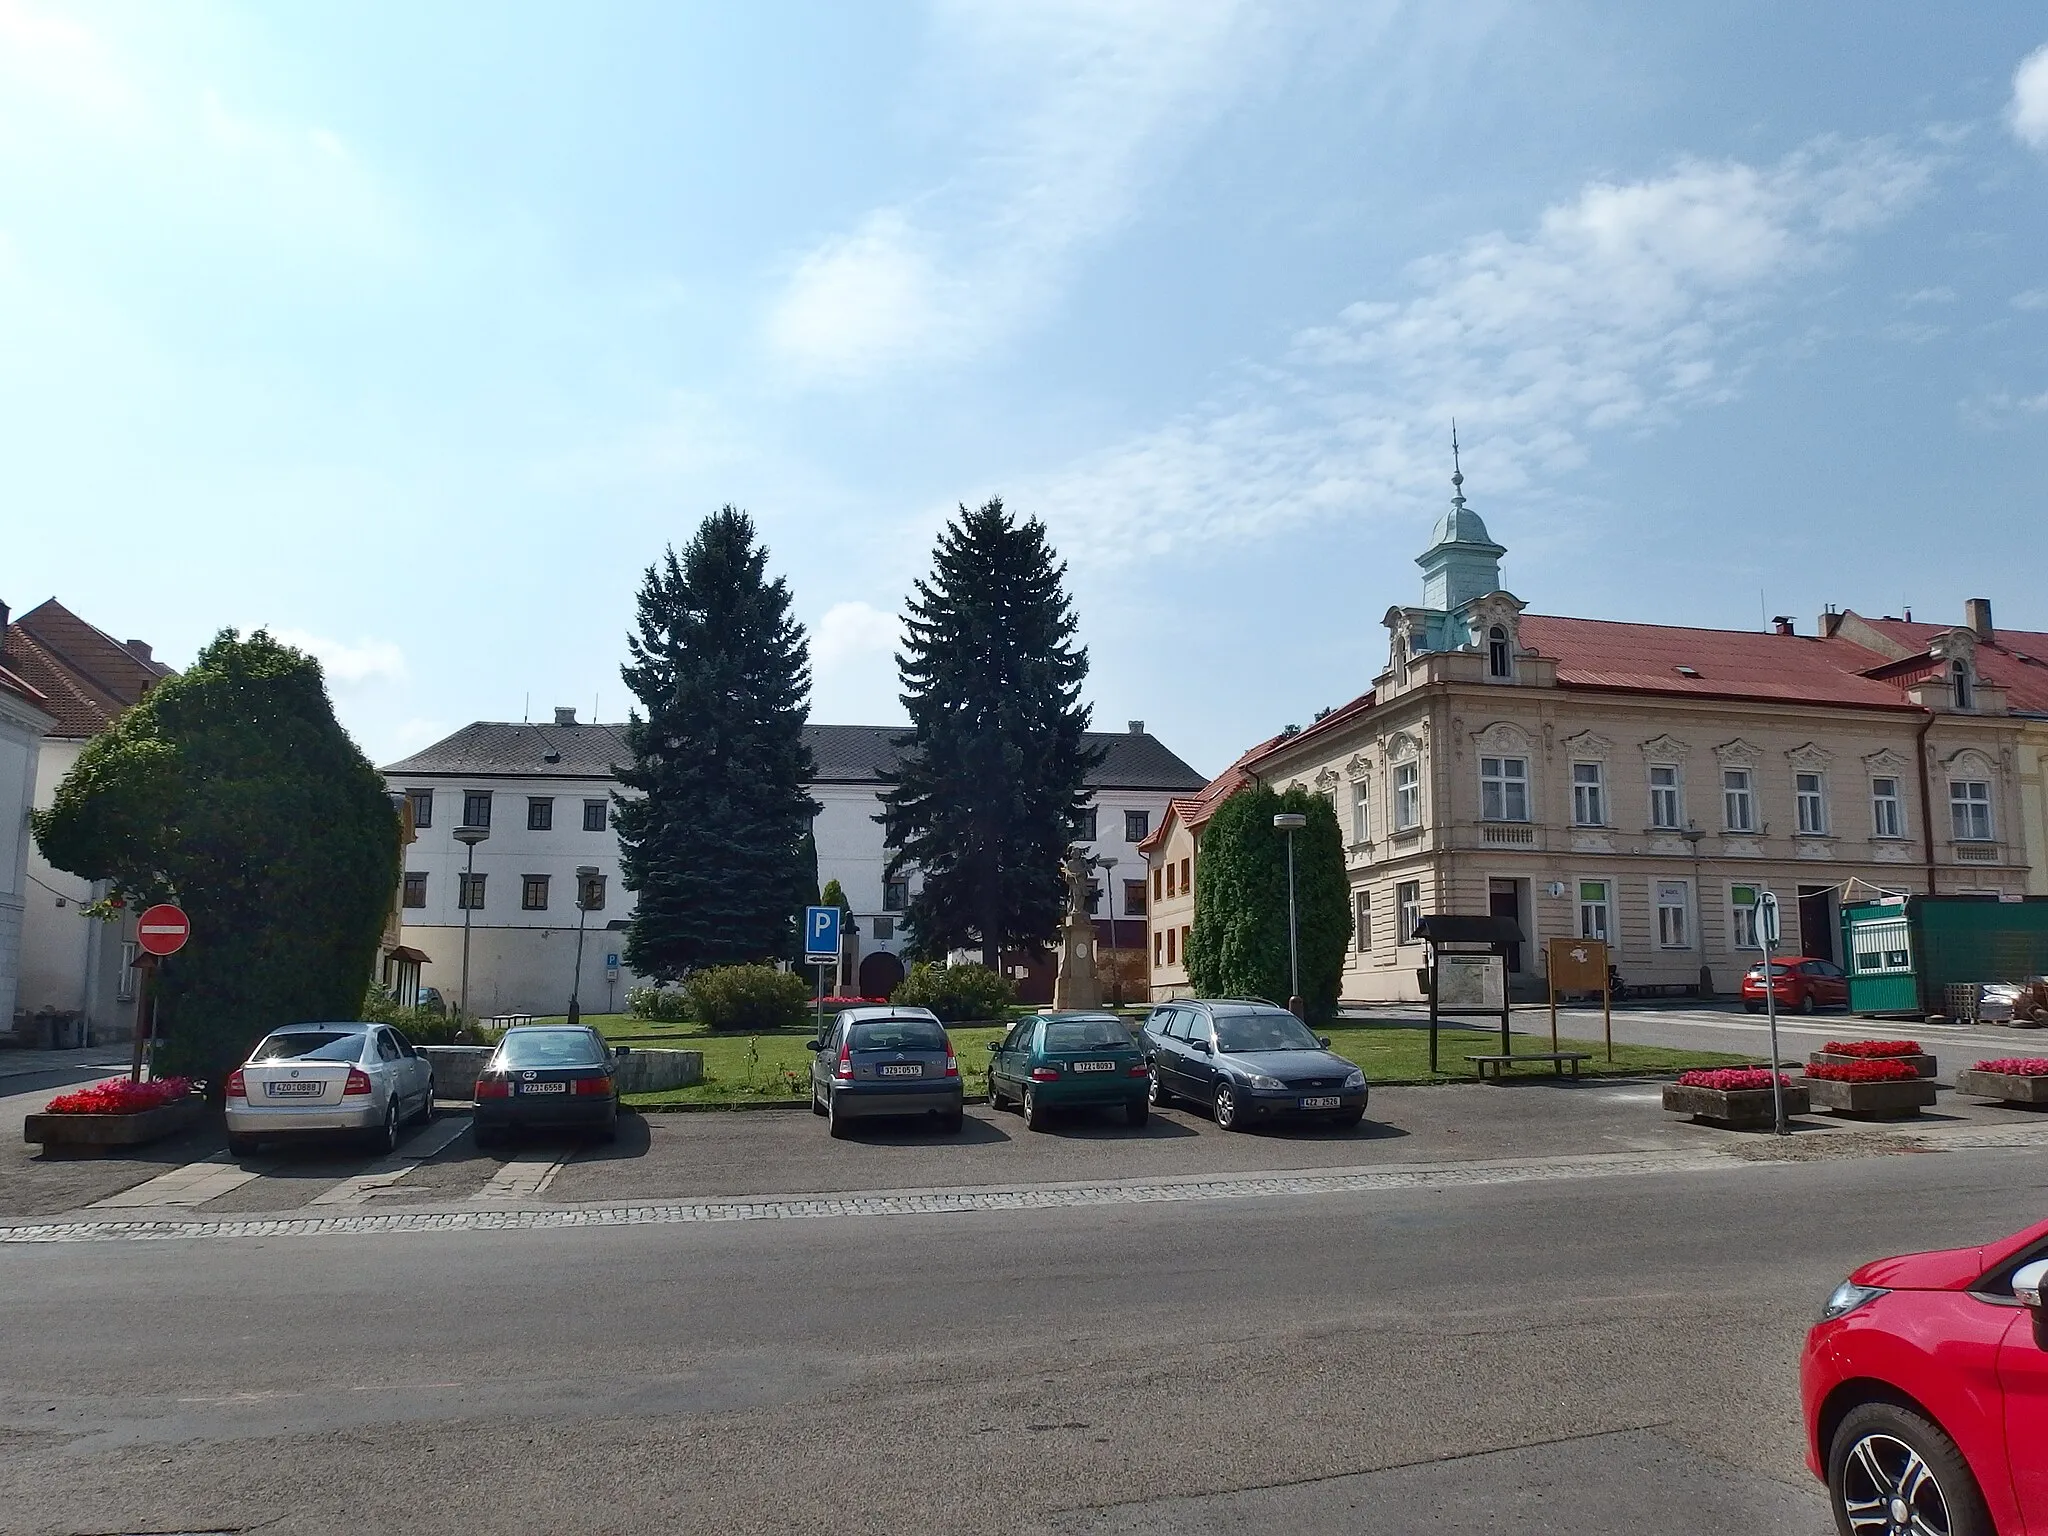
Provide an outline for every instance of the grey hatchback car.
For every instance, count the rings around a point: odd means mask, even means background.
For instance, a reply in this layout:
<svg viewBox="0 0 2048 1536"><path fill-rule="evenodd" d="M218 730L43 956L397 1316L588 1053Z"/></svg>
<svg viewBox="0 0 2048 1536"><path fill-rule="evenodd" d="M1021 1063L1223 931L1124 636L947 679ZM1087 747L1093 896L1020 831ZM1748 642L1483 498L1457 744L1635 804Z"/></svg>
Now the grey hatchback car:
<svg viewBox="0 0 2048 1536"><path fill-rule="evenodd" d="M813 1113L827 1118L832 1136L845 1137L856 1119L917 1116L938 1118L942 1130L956 1133L964 1126L964 1087L951 1042L938 1016L923 1008L876 1006L841 1010L822 1039L807 1043L814 1054L811 1076Z"/></svg>

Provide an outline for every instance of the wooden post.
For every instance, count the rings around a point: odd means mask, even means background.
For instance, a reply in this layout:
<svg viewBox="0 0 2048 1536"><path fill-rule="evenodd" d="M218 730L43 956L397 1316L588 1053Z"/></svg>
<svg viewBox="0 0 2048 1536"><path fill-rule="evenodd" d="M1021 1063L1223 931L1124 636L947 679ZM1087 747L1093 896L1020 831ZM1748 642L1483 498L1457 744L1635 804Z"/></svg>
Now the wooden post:
<svg viewBox="0 0 2048 1536"><path fill-rule="evenodd" d="M1611 1009L1612 993L1612 977L1610 971L1603 983L1603 1020L1607 1061L1612 1064L1613 1058L1612 1017Z"/></svg>
<svg viewBox="0 0 2048 1536"><path fill-rule="evenodd" d="M140 1082L150 1024L149 1015L150 989L157 961L155 956L144 952L139 955L134 967L138 972L136 987L136 1010L131 1062L130 1082Z"/></svg>
<svg viewBox="0 0 2048 1536"><path fill-rule="evenodd" d="M1557 996L1556 980L1554 971L1546 960L1546 974L1548 982L1550 1030L1553 1056L1559 1051Z"/></svg>

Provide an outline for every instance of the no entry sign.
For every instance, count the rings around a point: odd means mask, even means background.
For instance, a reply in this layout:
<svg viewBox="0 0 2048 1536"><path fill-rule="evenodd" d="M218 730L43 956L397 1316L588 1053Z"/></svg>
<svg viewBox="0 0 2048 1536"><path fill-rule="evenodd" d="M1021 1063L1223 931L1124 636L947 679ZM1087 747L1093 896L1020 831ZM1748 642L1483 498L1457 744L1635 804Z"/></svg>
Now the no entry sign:
<svg viewBox="0 0 2048 1536"><path fill-rule="evenodd" d="M170 955L183 947L190 935L190 921L181 908L170 904L159 904L150 907L141 914L138 925L138 944L145 953L159 957Z"/></svg>

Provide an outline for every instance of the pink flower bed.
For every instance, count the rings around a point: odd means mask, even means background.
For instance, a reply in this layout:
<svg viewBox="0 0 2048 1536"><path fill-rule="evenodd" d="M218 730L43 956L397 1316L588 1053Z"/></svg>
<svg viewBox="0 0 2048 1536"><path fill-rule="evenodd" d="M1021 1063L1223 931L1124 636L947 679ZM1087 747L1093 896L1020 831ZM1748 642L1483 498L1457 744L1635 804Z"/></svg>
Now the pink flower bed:
<svg viewBox="0 0 2048 1536"><path fill-rule="evenodd" d="M53 1098L46 1107L46 1114L127 1114L140 1113L187 1097L192 1091L192 1081L181 1076L140 1083L117 1079Z"/></svg>
<svg viewBox="0 0 2048 1536"><path fill-rule="evenodd" d="M821 1005L826 1008L845 1008L863 1006L886 1005L888 998L849 996L827 996L817 1000L814 1006Z"/></svg>
<svg viewBox="0 0 2048 1536"><path fill-rule="evenodd" d="M1918 1081L1918 1072L1910 1062L1893 1059L1866 1059L1842 1064L1818 1064L1809 1066L1806 1073L1809 1079L1825 1081L1864 1082Z"/></svg>
<svg viewBox="0 0 2048 1536"><path fill-rule="evenodd" d="M1971 1070L1983 1072L2020 1076L2048 1076L2048 1058L2000 1058L1976 1062Z"/></svg>
<svg viewBox="0 0 2048 1536"><path fill-rule="evenodd" d="M1682 1073L1678 1079L1679 1085L1699 1087L1722 1091L1736 1091L1766 1089L1772 1086L1773 1075L1768 1069L1758 1068L1723 1069L1694 1069ZM1790 1078L1781 1073L1777 1077L1777 1081L1786 1086L1791 1086Z"/></svg>
<svg viewBox="0 0 2048 1536"><path fill-rule="evenodd" d="M1915 1040L1860 1040L1843 1042L1829 1041L1824 1048L1825 1053L1867 1058L1895 1058L1922 1054L1921 1045Z"/></svg>

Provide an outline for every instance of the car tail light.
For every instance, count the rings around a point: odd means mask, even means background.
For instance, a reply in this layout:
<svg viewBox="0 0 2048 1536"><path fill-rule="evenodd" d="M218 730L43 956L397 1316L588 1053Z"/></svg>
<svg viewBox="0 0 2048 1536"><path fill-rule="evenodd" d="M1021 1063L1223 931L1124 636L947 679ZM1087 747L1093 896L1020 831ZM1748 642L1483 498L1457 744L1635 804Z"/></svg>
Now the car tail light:
<svg viewBox="0 0 2048 1536"><path fill-rule="evenodd" d="M226 1082L226 1096L232 1098L246 1098L246 1089L243 1069L237 1067L228 1076Z"/></svg>
<svg viewBox="0 0 2048 1536"><path fill-rule="evenodd" d="M960 1075L955 1057L949 1047L945 1068L944 1076L951 1078L956 1078Z"/></svg>
<svg viewBox="0 0 2048 1536"><path fill-rule="evenodd" d="M843 1043L835 1068L834 1076L836 1080L851 1081L854 1074L850 1056L850 1040Z"/></svg>
<svg viewBox="0 0 2048 1536"><path fill-rule="evenodd" d="M510 1083L506 1078L480 1075L474 1087L474 1098L478 1100L505 1098L510 1097Z"/></svg>
<svg viewBox="0 0 2048 1536"><path fill-rule="evenodd" d="M575 1079L572 1090L573 1095L586 1096L610 1095L613 1088L613 1080L608 1076Z"/></svg>
<svg viewBox="0 0 2048 1536"><path fill-rule="evenodd" d="M360 1096L372 1093L372 1085L368 1076L358 1068L351 1067L343 1092L345 1096Z"/></svg>
<svg viewBox="0 0 2048 1536"><path fill-rule="evenodd" d="M1034 1067L1030 1073L1031 1080L1039 1082L1052 1082L1059 1080L1060 1074L1057 1068L1043 1067Z"/></svg>
<svg viewBox="0 0 2048 1536"><path fill-rule="evenodd" d="M1140 1062L1130 1067L1127 1075L1134 1077L1150 1077L1150 1068L1147 1063Z"/></svg>

